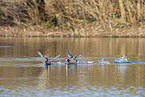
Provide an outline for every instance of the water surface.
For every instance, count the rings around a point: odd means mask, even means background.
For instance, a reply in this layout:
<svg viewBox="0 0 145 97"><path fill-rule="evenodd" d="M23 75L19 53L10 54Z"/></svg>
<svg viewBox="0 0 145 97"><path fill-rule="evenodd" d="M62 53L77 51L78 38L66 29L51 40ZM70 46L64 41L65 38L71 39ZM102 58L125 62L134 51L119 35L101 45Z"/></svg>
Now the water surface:
<svg viewBox="0 0 145 97"><path fill-rule="evenodd" d="M118 58L125 55L129 58L128 62L145 62L145 38L45 38L47 37L39 38L2 38L1 36L0 41L0 97L26 96L28 97L33 96L38 97L42 96L43 97L51 97L51 96L55 97L59 96L68 97L87 97L91 96L96 97L101 96L108 97L112 96L113 97L145 97L145 64L78 64L77 66L73 65L69 69L66 64L62 65L54 64L59 61L64 62L67 57L67 49L70 49L73 55L81 54L83 56L79 58L79 61L85 62L90 61L94 61L95 63L104 58L105 61L114 62ZM42 52L46 56L51 58L61 54L61 55L57 60L53 61L54 65L50 66L46 69L44 65L44 60L38 55L38 51Z"/></svg>

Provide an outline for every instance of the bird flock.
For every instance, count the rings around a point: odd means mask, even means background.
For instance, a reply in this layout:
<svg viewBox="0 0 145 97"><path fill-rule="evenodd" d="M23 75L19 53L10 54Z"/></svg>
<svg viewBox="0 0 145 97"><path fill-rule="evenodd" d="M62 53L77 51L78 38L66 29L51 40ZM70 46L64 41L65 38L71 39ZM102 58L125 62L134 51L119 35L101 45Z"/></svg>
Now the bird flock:
<svg viewBox="0 0 145 97"><path fill-rule="evenodd" d="M67 64L77 64L77 60L78 62L77 58L82 55L79 55L81 54L73 56L70 51L69 49L68 51L68 56L69 58L65 60L69 63ZM62 54L60 54L57 56L53 58L49 58L45 57L42 53L38 51L38 53L41 57L45 59L45 66L48 67L46 66L51 65L52 61L60 56Z"/></svg>
<svg viewBox="0 0 145 97"><path fill-rule="evenodd" d="M73 64L77 64L77 60L78 62L77 58L81 56L81 54L73 56L68 48L68 57L70 58L66 59L66 62L68 62L68 65ZM38 53L41 57L45 59L45 66L48 67L48 65L51 65L53 60L54 60L60 56L62 54L60 54L53 58L49 58L45 57L42 53L38 51ZM128 59L124 54L123 57L121 57L114 61L114 63L127 62L128 60ZM107 64L111 63L108 61L104 61L104 58L101 58L103 59L99 61L98 59L99 64L100 63L104 63ZM88 61L88 63L93 63L93 61Z"/></svg>

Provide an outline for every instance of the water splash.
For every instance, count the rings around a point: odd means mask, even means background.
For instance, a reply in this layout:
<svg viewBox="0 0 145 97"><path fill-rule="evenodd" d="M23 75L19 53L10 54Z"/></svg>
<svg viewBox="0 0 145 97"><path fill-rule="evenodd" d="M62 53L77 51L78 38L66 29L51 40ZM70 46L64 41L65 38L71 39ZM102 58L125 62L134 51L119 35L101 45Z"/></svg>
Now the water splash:
<svg viewBox="0 0 145 97"><path fill-rule="evenodd" d="M110 64L110 62L108 61L104 61L104 59L103 57L101 61L98 60L99 63L104 64Z"/></svg>
<svg viewBox="0 0 145 97"><path fill-rule="evenodd" d="M87 63L93 63L93 61L87 61Z"/></svg>
<svg viewBox="0 0 145 97"><path fill-rule="evenodd" d="M115 62L117 63L126 62L128 61L128 59L124 54L123 57L121 57L114 61Z"/></svg>
<svg viewBox="0 0 145 97"><path fill-rule="evenodd" d="M59 61L58 63L57 61L57 64L61 64L63 63Z"/></svg>

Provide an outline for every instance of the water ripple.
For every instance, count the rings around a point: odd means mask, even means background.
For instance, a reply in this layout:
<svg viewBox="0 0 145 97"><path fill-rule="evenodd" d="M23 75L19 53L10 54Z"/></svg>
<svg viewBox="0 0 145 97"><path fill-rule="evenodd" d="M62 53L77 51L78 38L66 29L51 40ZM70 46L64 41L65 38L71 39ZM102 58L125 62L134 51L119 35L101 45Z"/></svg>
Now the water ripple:
<svg viewBox="0 0 145 97"><path fill-rule="evenodd" d="M62 90L62 87L54 88L53 89L49 88L44 90L43 91L38 89L39 88L31 87L24 87L26 86L20 87L14 87L16 88L12 90L3 86L0 86L0 88L2 91L1 90L0 95L1 97L8 96L13 96L11 95L19 96L23 96L28 97L33 96L38 97L42 96L40 97L48 97L49 94L49 97L91 97L89 96L95 97L99 97L97 96L104 97L145 97L145 96L144 92L145 88L141 87L137 87L131 86L127 88L122 88L113 86L109 87L100 86L98 87L93 86L85 87L81 87L63 88Z"/></svg>

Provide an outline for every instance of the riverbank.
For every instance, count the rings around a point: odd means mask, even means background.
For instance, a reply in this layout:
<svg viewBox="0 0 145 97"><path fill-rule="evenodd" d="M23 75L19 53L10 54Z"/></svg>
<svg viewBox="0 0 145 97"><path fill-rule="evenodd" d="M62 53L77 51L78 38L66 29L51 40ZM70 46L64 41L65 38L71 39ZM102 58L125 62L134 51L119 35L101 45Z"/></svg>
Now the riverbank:
<svg viewBox="0 0 145 97"><path fill-rule="evenodd" d="M82 0L77 1L79 0L74 1L70 0L1 0L0 3L0 36L11 37L11 36L30 37L41 37L39 36L46 37L144 37L145 35L145 5L143 1L142 0L138 0L138 2L137 2L133 0L128 1L118 0L106 0L104 3L104 0L95 1L93 0L86 1Z"/></svg>
<svg viewBox="0 0 145 97"><path fill-rule="evenodd" d="M92 28L91 30L91 27L81 28L77 30L73 31L71 30L67 30L63 31L59 29L56 26L55 30L53 29L43 29L43 28L39 26L24 27L15 26L15 27L8 26L2 27L4 26L0 26L0 36L3 37L145 37L145 25L141 27L135 26L136 27L120 28L107 28L105 29L100 27L102 26L97 26L96 28Z"/></svg>

